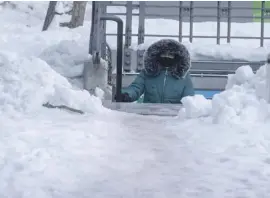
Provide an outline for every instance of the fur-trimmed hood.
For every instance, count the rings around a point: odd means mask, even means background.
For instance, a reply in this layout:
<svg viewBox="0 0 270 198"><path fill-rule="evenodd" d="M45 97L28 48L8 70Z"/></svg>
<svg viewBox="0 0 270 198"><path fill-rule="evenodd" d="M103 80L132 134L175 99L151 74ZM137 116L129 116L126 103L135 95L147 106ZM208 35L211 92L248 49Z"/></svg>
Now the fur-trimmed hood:
<svg viewBox="0 0 270 198"><path fill-rule="evenodd" d="M182 44L175 40L171 39L163 39L156 42L149 46L144 55L144 65L145 73L148 75L155 76L159 75L160 72L162 68L157 59L158 59L158 55L165 52L168 52L176 54L180 56L180 60L179 63L174 66L170 68L170 74L176 78L184 78L191 67L190 55L186 47Z"/></svg>

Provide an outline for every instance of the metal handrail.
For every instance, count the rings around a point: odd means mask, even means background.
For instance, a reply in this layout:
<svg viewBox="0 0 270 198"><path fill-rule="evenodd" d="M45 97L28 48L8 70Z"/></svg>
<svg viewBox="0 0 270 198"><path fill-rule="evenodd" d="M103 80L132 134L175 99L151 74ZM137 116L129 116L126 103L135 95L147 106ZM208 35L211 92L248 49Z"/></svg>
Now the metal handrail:
<svg viewBox="0 0 270 198"><path fill-rule="evenodd" d="M220 72L214 71L198 71L196 72L190 71L190 75L192 76L203 77L227 77L229 73L230 74L232 74L235 72L231 71ZM123 72L122 75L125 76L135 76L139 74L139 72L132 72L134 73L127 72ZM112 75L116 75L115 73Z"/></svg>
<svg viewBox="0 0 270 198"><path fill-rule="evenodd" d="M155 37L159 38L162 37L166 38L164 37L171 38L177 38L180 36L178 35L167 35L157 34L159 35L153 34L145 34L145 37ZM251 39L249 40L256 39L260 39L261 37L256 36L252 37L242 36L244 37L238 36L232 36L229 38L238 39ZM205 36L193 35L193 38L216 38L216 36ZM105 34L108 36L115 36L118 34L110 33ZM191 36L189 35L182 35L183 38L188 38ZM226 36L218 36L221 38L225 39L228 37ZM131 36L138 36L138 34L131 34ZM270 37L264 37L265 40L270 39ZM126 36L126 34L123 34L123 36Z"/></svg>
<svg viewBox="0 0 270 198"><path fill-rule="evenodd" d="M100 20L105 20L103 21L109 20L113 21L117 23L117 61L117 68L116 89L116 102L120 102L121 100L122 79L122 63L123 51L122 53L123 45L123 22L119 17L115 16L102 16L101 15Z"/></svg>

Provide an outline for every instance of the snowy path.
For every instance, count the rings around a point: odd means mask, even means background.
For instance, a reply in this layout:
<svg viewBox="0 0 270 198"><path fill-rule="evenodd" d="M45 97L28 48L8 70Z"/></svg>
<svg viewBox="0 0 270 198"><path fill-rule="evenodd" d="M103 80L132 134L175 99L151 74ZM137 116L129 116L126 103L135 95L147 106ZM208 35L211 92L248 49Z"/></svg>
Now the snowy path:
<svg viewBox="0 0 270 198"><path fill-rule="evenodd" d="M14 118L6 120L1 119L2 126L1 141L0 145L1 149L0 197L63 197L67 198L84 197L169 197L243 197L247 198L264 197L270 193L269 182L270 171L269 167L270 161L269 152L270 136L267 129L258 124L245 127L214 125L206 121L192 120L183 122L175 118L166 118L131 115L133 114L124 115L117 113L104 114L99 116L88 115L80 116L62 112L58 110L43 109L35 115Z"/></svg>
<svg viewBox="0 0 270 198"><path fill-rule="evenodd" d="M143 116L107 111L101 105L101 101L68 81L65 77L72 77L80 75L82 71L82 63L87 57L90 20L86 17L85 26L73 30L57 27L60 18L58 17L49 31L41 33L41 25L45 15L47 3L25 2L16 2L17 8L13 10L1 8L0 16L1 32L0 43L1 47L0 56L0 198L120 198L268 198L270 193L270 132L270 105L264 102L266 73L264 65L254 74L249 66L244 66L238 69L235 75L230 76L225 91L217 95L211 102L200 96L190 97L182 101L184 107L177 118L166 117ZM257 48L252 41L248 42L237 41L232 45L217 46L206 41L187 44L194 55L202 53L220 58L241 58L262 60L268 52L268 41L265 48ZM147 33L172 33L178 27L173 20L146 20ZM47 102L65 105L88 112L84 116L41 107ZM258 23L235 25L234 36L259 33ZM208 35L216 31L216 26L211 23L197 23L193 31ZM115 32L115 24L108 27L108 32ZM188 22L183 26L188 32ZM269 23L264 29L270 28Z"/></svg>

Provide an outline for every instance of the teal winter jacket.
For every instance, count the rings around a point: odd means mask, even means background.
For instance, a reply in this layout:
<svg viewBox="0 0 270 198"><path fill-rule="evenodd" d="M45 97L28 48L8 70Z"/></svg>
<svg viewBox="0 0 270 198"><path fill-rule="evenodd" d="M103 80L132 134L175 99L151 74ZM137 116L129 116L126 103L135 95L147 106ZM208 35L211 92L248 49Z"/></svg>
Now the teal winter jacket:
<svg viewBox="0 0 270 198"><path fill-rule="evenodd" d="M157 42L151 45L146 51L144 57L144 68L132 83L126 88L122 88L122 93L127 93L133 101L138 100L143 93L144 95L143 103L181 103L181 99L186 96L190 96L194 95L194 91L193 84L189 72L188 72L191 66L190 61L190 56L188 51L185 46L174 40L170 39L165 39ZM157 55L165 51L167 51L179 54L181 58L179 63L173 67L167 68L158 64Z"/></svg>

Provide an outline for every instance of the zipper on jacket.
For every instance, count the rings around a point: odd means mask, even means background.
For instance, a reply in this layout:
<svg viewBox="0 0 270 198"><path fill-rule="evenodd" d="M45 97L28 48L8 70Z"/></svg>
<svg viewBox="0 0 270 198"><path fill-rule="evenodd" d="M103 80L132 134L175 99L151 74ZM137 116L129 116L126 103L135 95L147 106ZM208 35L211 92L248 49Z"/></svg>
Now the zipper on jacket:
<svg viewBox="0 0 270 198"><path fill-rule="evenodd" d="M162 103L164 103L165 97L164 98L165 90L166 81L167 79L168 67L166 67L165 75L163 83L163 90L162 99Z"/></svg>

